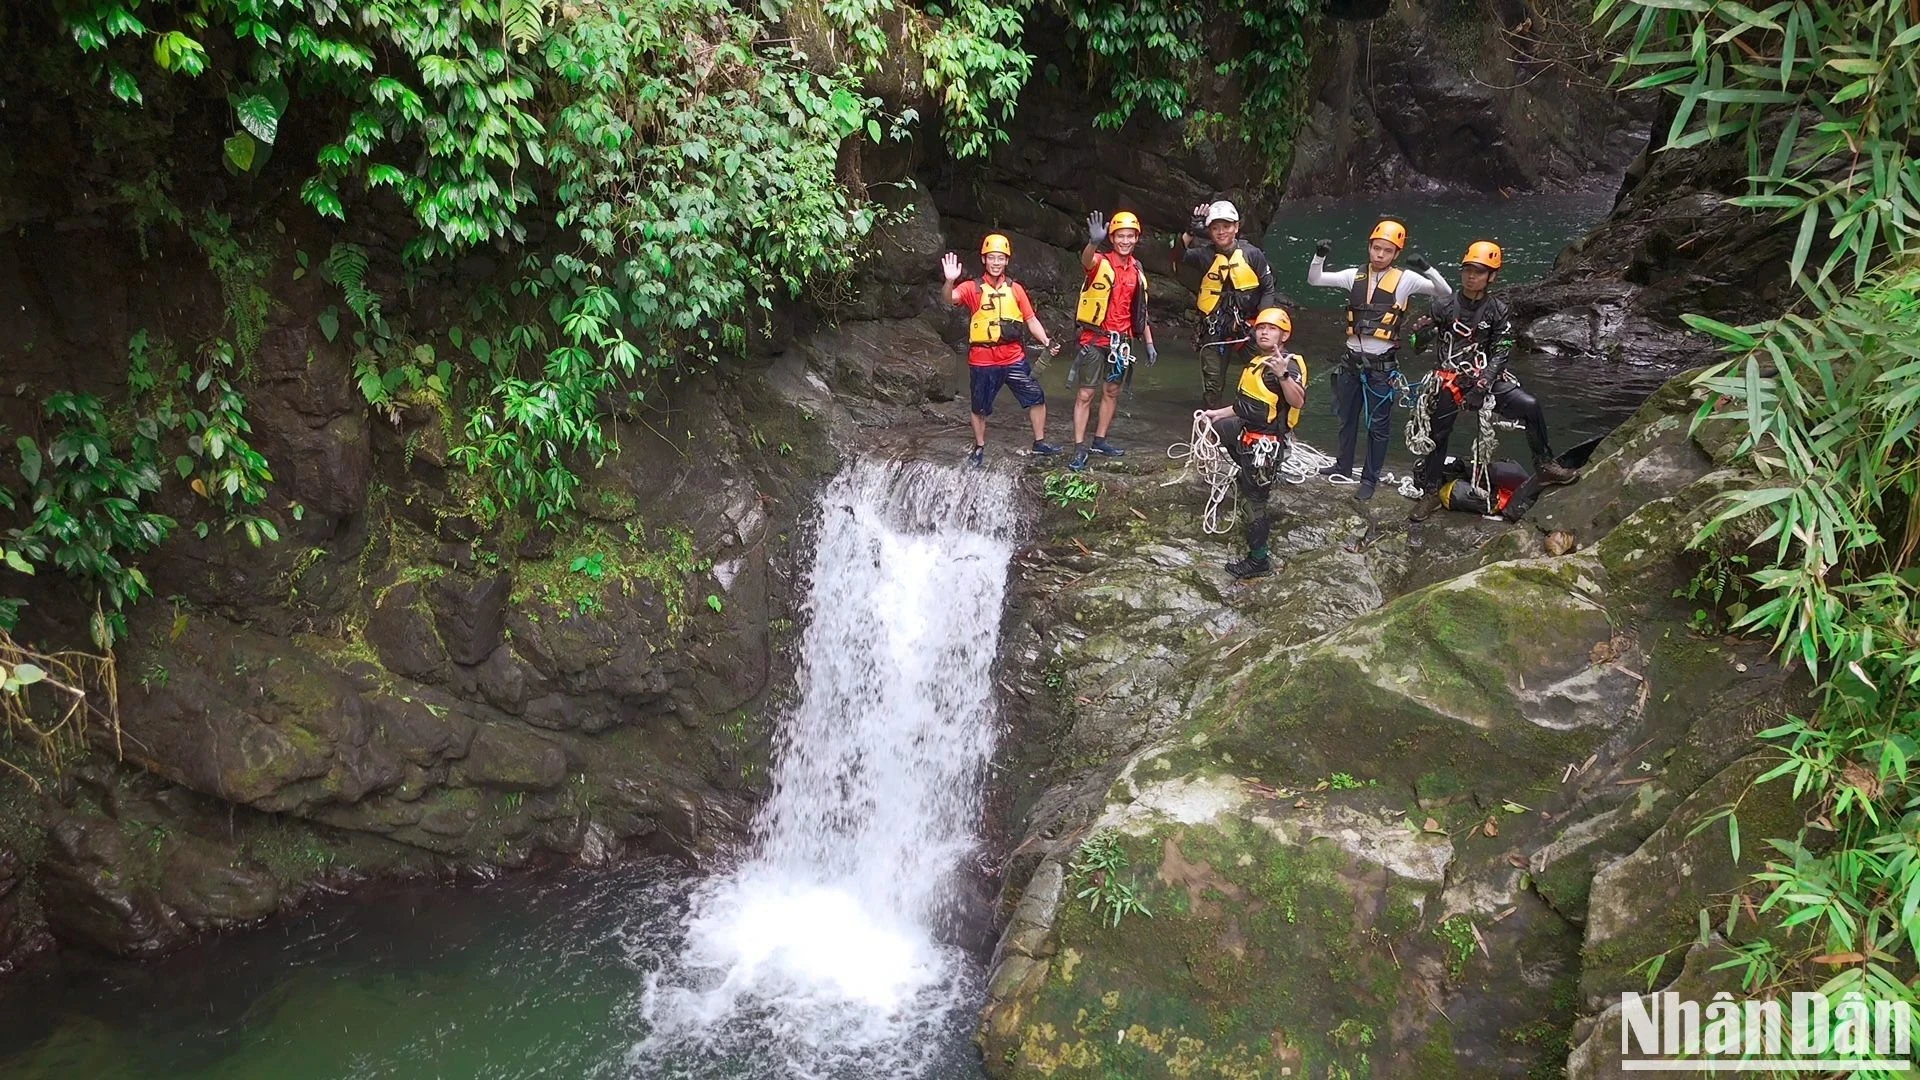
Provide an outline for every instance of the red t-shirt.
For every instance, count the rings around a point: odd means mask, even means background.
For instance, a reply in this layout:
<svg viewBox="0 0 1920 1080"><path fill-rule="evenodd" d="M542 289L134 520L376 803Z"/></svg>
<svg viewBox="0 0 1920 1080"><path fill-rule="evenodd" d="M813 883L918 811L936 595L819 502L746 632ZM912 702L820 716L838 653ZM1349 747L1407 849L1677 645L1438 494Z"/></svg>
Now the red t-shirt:
<svg viewBox="0 0 1920 1080"><path fill-rule="evenodd" d="M1132 330L1134 304L1138 296L1139 263L1136 257L1128 256L1123 259L1118 254L1102 252L1096 258L1106 260L1113 266L1114 276L1110 291L1107 311L1100 330L1081 327L1079 342L1083 346L1098 341L1105 343L1108 331L1129 334ZM1099 268L1098 263L1088 270L1085 284L1091 284Z"/></svg>
<svg viewBox="0 0 1920 1080"><path fill-rule="evenodd" d="M1021 360L1025 356L1024 344L1017 342L994 345L969 345L969 365L991 367L1008 366ZM970 312L977 312L982 302L981 291L977 280L969 279L957 285L954 290L956 304ZM1035 315L1028 295L1018 282L1012 282L1015 303L1023 320L1031 320Z"/></svg>

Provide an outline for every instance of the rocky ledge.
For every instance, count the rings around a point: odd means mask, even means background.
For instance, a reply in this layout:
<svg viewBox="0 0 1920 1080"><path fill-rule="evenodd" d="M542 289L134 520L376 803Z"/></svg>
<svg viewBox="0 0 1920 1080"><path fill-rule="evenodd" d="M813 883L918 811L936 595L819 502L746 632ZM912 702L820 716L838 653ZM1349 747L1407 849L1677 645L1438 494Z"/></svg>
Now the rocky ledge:
<svg viewBox="0 0 1920 1080"><path fill-rule="evenodd" d="M1383 496L1372 523L1340 491L1315 482L1276 490L1278 575L1249 585L1231 582L1220 565L1238 551L1198 530L1199 491L1154 470L1108 476L1091 520L1055 513L1050 534L1022 557L1006 656L1008 704L1028 753L1012 808L1022 825L1005 873L1000 937L979 1037L990 1073L1002 1077L1559 1076L1570 1051L1621 990L1645 988L1636 964L1693 938L1697 908L1745 881L1720 834L1691 827L1754 774L1752 736L1793 694L1796 682L1752 642L1699 636L1670 595L1690 570L1686 546L1713 495L1739 482L1714 429L1688 434L1696 401L1684 376L1674 380L1606 441L1578 484L1549 492L1524 522L1508 526L1457 515L1407 527L1403 501ZM1750 812L1790 832L1794 809L1767 787L1748 793ZM1603 1037L1580 1045L1577 1076L1605 1074ZM1129 895L1144 911L1091 904Z"/></svg>

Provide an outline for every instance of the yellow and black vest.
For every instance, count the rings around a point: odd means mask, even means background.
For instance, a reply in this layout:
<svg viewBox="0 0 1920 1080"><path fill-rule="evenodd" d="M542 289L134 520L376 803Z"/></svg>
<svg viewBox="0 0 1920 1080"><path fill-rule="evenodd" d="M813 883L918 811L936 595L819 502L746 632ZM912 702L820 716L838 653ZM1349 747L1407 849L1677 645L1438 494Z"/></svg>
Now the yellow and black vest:
<svg viewBox="0 0 1920 1080"><path fill-rule="evenodd" d="M1407 302L1396 295L1403 271L1396 266L1385 271L1369 292L1370 273L1364 268L1357 270L1347 309L1347 334L1361 338L1370 337L1387 342L1397 342L1407 310Z"/></svg>
<svg viewBox="0 0 1920 1080"><path fill-rule="evenodd" d="M1015 282L1010 278L1004 278L999 286L990 285L983 277L977 281L981 301L969 320L968 340L970 345L984 346L1017 343L1023 340L1025 327L1015 296Z"/></svg>
<svg viewBox="0 0 1920 1080"><path fill-rule="evenodd" d="M1283 398L1266 384L1266 354L1253 356L1240 376L1233 410L1251 432L1268 435L1284 435L1299 422L1299 409L1286 407ZM1307 363L1305 358L1297 354L1288 354L1299 369L1303 388L1307 378Z"/></svg>
<svg viewBox="0 0 1920 1080"><path fill-rule="evenodd" d="M1098 256L1092 278L1080 293L1076 316L1078 324L1098 330L1104 330L1116 272L1108 256L1103 253ZM1131 313L1129 333L1136 337L1144 335L1147 317L1148 279L1136 257L1137 290Z"/></svg>
<svg viewBox="0 0 1920 1080"><path fill-rule="evenodd" d="M1212 315L1220 303L1223 294L1230 290L1245 295L1257 294L1261 286L1258 272L1247 262L1243 249L1237 244L1230 252L1223 254L1216 252L1214 260L1202 278L1197 296L1197 308L1204 315Z"/></svg>

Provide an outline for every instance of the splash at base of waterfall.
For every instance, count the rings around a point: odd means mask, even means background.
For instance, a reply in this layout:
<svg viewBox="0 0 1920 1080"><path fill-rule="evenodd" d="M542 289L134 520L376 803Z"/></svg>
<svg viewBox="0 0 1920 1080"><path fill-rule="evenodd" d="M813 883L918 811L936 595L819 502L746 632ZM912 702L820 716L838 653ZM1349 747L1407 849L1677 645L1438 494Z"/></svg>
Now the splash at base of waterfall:
<svg viewBox="0 0 1920 1080"><path fill-rule="evenodd" d="M1000 474L919 464L858 463L825 490L800 670L800 703L783 723L774 769L774 793L756 820L756 851L736 872L699 884L689 898L685 941L672 959L649 974L641 1010L652 1034L634 1050L632 1065L686 1077L917 1078L971 1026L980 973L959 948L941 942L965 856L976 849L980 786L994 742L991 679L1015 520L1011 486Z"/></svg>

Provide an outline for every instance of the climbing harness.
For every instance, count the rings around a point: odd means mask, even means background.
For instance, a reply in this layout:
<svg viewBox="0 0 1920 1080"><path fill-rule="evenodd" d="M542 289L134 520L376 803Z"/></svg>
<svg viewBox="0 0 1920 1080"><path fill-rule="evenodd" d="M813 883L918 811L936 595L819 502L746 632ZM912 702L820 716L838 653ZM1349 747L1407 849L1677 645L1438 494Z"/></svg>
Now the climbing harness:
<svg viewBox="0 0 1920 1080"><path fill-rule="evenodd" d="M1108 358L1115 372L1119 373L1124 377L1130 376L1134 360L1130 342L1125 336L1117 332L1109 331Z"/></svg>

